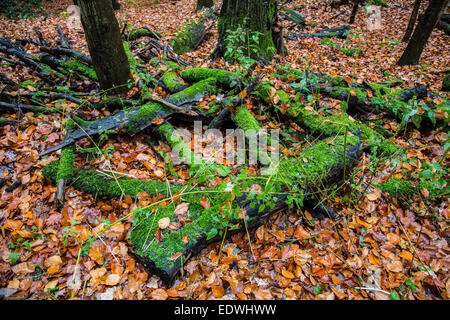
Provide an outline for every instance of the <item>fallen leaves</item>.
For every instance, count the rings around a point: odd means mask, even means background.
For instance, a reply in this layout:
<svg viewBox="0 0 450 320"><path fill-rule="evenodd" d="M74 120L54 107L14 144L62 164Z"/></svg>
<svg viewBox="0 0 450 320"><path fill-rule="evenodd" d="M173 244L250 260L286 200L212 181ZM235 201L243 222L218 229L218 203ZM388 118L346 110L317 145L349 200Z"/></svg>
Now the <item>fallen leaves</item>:
<svg viewBox="0 0 450 320"><path fill-rule="evenodd" d="M163 230L164 229L166 229L170 224L170 218L168 217L163 217L165 218L161 218L158 222L158 227Z"/></svg>

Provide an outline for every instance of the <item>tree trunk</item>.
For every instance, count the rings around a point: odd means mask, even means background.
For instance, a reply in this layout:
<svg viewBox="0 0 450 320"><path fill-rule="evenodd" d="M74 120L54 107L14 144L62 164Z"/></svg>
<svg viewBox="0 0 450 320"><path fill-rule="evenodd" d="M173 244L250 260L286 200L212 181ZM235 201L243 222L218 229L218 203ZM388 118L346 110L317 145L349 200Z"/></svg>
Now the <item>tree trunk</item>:
<svg viewBox="0 0 450 320"><path fill-rule="evenodd" d="M204 8L210 8L214 6L214 0L197 0L196 11L198 11Z"/></svg>
<svg viewBox="0 0 450 320"><path fill-rule="evenodd" d="M351 24L353 24L355 20L358 8L360 4L361 0L355 0L354 5L352 9L352 10L349 22Z"/></svg>
<svg viewBox="0 0 450 320"><path fill-rule="evenodd" d="M132 79L129 62L122 43L119 26L115 16L111 0L77 0L81 10L81 18L87 41L89 50L98 78L100 85L103 90L111 90L112 93L121 93L127 91L127 83L129 79Z"/></svg>
<svg viewBox="0 0 450 320"><path fill-rule="evenodd" d="M120 10L121 6L119 2L117 1L119 0L112 0L112 5L114 10ZM80 5L78 4L79 0L73 0L74 5Z"/></svg>
<svg viewBox="0 0 450 320"><path fill-rule="evenodd" d="M402 42L408 42L414 29L415 22L416 22L420 6L421 0L415 0L412 13L405 33L403 39L402 37Z"/></svg>
<svg viewBox="0 0 450 320"><path fill-rule="evenodd" d="M423 17L415 29L413 34L406 48L401 57L397 63L399 65L414 65L418 64L421 55L430 36L440 17L448 5L450 0L431 0L425 12Z"/></svg>
<svg viewBox="0 0 450 320"><path fill-rule="evenodd" d="M219 41L214 53L215 57L224 56L227 49L226 39L228 30L235 31L238 27L242 27L246 33L245 40L246 53L250 53L253 58L260 58L266 61L270 61L276 52L285 55L286 51L283 39L282 25L278 18L278 13L277 2L273 0L224 0L222 6L218 23ZM258 31L259 35L258 41L251 39ZM251 47L258 47L257 54L254 50L250 50Z"/></svg>

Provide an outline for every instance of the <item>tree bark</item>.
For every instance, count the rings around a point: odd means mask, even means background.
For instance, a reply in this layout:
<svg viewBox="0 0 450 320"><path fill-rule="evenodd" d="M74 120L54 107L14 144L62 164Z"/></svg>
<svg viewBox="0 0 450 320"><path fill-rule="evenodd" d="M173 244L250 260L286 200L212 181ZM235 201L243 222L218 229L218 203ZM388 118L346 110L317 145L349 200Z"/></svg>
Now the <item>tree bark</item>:
<svg viewBox="0 0 450 320"><path fill-rule="evenodd" d="M77 0L81 10L81 20L84 29L89 50L102 90L111 90L112 93L121 93L127 90L127 81L132 78L130 70L129 62L122 43L119 25L116 19L111 0Z"/></svg>
<svg viewBox="0 0 450 320"><path fill-rule="evenodd" d="M402 37L402 42L408 42L414 29L415 22L416 22L420 6L421 0L415 0L412 13L405 33L403 39Z"/></svg>
<svg viewBox="0 0 450 320"><path fill-rule="evenodd" d="M245 45L248 49L250 45L256 45L260 48L258 55L250 54L253 58L260 58L266 61L270 61L276 52L285 55L286 49L284 44L282 26L278 18L278 11L277 2L273 0L224 0L222 6L218 23L219 40L214 55L217 57L224 56L227 46L226 39L228 30L235 31L238 27L242 27L246 31L247 37ZM255 32L259 32L259 38L256 44L252 39Z"/></svg>
<svg viewBox="0 0 450 320"><path fill-rule="evenodd" d="M119 2L117 1L119 0L112 0L112 5L114 10L120 10L121 6ZM75 5L79 5L79 0L73 0L74 4Z"/></svg>
<svg viewBox="0 0 450 320"><path fill-rule="evenodd" d="M214 0L197 0L196 11L198 11L204 8L210 8L214 6Z"/></svg>
<svg viewBox="0 0 450 320"><path fill-rule="evenodd" d="M355 20L358 8L360 4L361 0L355 0L354 5L352 9L352 10L349 22L351 24L353 24Z"/></svg>
<svg viewBox="0 0 450 320"><path fill-rule="evenodd" d="M431 0L425 12L423 17L415 29L413 34L406 48L401 57L397 63L399 65L417 65L419 61L421 55L430 36L440 17L448 5L450 0Z"/></svg>

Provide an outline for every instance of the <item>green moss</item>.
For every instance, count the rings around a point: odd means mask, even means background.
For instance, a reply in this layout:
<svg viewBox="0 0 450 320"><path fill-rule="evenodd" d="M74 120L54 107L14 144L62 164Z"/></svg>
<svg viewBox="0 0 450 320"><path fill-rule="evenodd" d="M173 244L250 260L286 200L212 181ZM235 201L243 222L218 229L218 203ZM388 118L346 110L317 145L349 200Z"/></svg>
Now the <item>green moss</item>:
<svg viewBox="0 0 450 320"><path fill-rule="evenodd" d="M181 90L185 87L180 81L176 72L172 71L168 71L164 73L164 74L161 78L161 80L170 92L173 93L177 92Z"/></svg>
<svg viewBox="0 0 450 320"><path fill-rule="evenodd" d="M206 32L206 27L201 20L197 21L192 21L187 23L177 34L173 39L171 43L171 46L176 54L183 54L190 51L196 49L203 39L205 30Z"/></svg>
<svg viewBox="0 0 450 320"><path fill-rule="evenodd" d="M61 158L60 160L56 178L57 180L58 181L62 179L67 180L71 180L73 176L75 168L74 163L75 159L73 147L74 146L70 145L62 149L61 154Z"/></svg>
<svg viewBox="0 0 450 320"><path fill-rule="evenodd" d="M122 189L125 195L129 195L134 199L140 191L144 191L151 195L161 194L165 196L169 195L170 193L166 182L151 180L135 180L123 178L118 178L117 181L112 177L110 179L106 178L104 174L92 170L76 169L75 172L75 178L71 183L72 186L87 193L101 197L118 198L122 196ZM60 161L55 161L46 166L42 170L42 175L56 182L59 165ZM171 192L176 192L180 190L181 186L171 185Z"/></svg>
<svg viewBox="0 0 450 320"><path fill-rule="evenodd" d="M303 106L299 104L294 104L287 110L288 114L296 118L299 123L304 125L313 133L322 133L331 136L338 134L343 134L347 129L354 133L360 132L363 139L373 153L378 154L393 155L402 151L398 146L386 139L374 130L356 120L352 121L346 113L327 116L323 116L318 114L314 114L313 111L305 110Z"/></svg>
<svg viewBox="0 0 450 320"><path fill-rule="evenodd" d="M153 37L156 35L160 37L162 36L157 32L152 30L141 28L142 29L137 29L133 31L132 31L127 35L127 39L129 40L133 40L137 39L141 37L150 36L148 37Z"/></svg>
<svg viewBox="0 0 450 320"><path fill-rule="evenodd" d="M158 103L150 102L140 107L139 111L132 115L129 119L126 125L127 133L134 134L138 132L141 126L150 123L157 117L169 114L173 111L163 106Z"/></svg>
<svg viewBox="0 0 450 320"><path fill-rule="evenodd" d="M390 88L384 84L373 83L369 83L369 85L370 89L375 93L375 95L381 96L379 95L385 95L389 93L390 92Z"/></svg>
<svg viewBox="0 0 450 320"><path fill-rule="evenodd" d="M328 82L330 86L342 86L346 85L345 77L339 76L335 76L337 77L330 77L330 80Z"/></svg>
<svg viewBox="0 0 450 320"><path fill-rule="evenodd" d="M170 96L167 101L176 105L182 105L186 103L195 102L201 100L205 96L210 95L216 93L217 88L216 87L216 78L208 78L203 80L202 80L187 88Z"/></svg>
<svg viewBox="0 0 450 320"><path fill-rule="evenodd" d="M56 180L59 181L63 179L69 182L72 178L75 170L74 161L75 163L74 148L72 144L63 148L61 152L61 156L58 167L57 171ZM66 135L70 130L74 129L75 125L74 121L70 118L67 118L65 127Z"/></svg>
<svg viewBox="0 0 450 320"><path fill-rule="evenodd" d="M187 164L202 164L203 162L199 157L195 155L187 144L183 140L172 125L166 121L165 123L159 126L159 131L164 137L172 148L172 152L175 152L182 161Z"/></svg>
<svg viewBox="0 0 450 320"><path fill-rule="evenodd" d="M98 80L96 72L94 69L84 64L76 59L71 59L62 63L63 66L73 71L76 71L81 73L94 80Z"/></svg>
<svg viewBox="0 0 450 320"><path fill-rule="evenodd" d="M256 134L261 128L259 122L250 112L244 105L242 105L237 108L236 114L232 116L234 120L237 124L239 128L241 128L245 131L249 130L253 130Z"/></svg>
<svg viewBox="0 0 450 320"><path fill-rule="evenodd" d="M305 78L306 77L305 72L297 69L291 68L289 64L285 64L285 65L276 70L275 74L273 76L278 78L284 81L292 80L295 81L299 81Z"/></svg>
<svg viewBox="0 0 450 320"><path fill-rule="evenodd" d="M179 65L174 62L170 61L167 61L165 64L168 70L171 71L175 71L179 69L180 67Z"/></svg>
<svg viewBox="0 0 450 320"><path fill-rule="evenodd" d="M380 184L375 185L375 186L380 188L383 192L389 193L392 197L396 197L408 195L413 195L417 193L417 192L416 188L412 185L410 181L404 180L400 180L396 178L393 178L389 180Z"/></svg>
<svg viewBox="0 0 450 320"><path fill-rule="evenodd" d="M240 75L236 73L224 70L219 69L203 68L192 68L190 69L186 69L179 73L182 79L188 82L195 82L206 79L210 78L214 78L219 85L227 87L232 87L236 85L240 80Z"/></svg>
<svg viewBox="0 0 450 320"><path fill-rule="evenodd" d="M161 61L158 57L154 57L150 59L149 62L150 66L154 67L158 67L161 63Z"/></svg>

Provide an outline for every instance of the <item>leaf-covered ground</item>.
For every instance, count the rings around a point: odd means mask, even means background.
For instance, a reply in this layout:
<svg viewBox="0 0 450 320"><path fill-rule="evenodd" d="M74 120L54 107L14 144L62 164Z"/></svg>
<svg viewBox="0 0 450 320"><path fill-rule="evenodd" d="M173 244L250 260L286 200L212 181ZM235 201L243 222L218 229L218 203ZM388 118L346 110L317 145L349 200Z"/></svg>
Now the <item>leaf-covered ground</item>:
<svg viewBox="0 0 450 320"><path fill-rule="evenodd" d="M219 243L213 244L188 261L171 288L164 287L158 277L148 273L134 258L127 235L131 226L131 217L115 225L92 244L87 254L79 258L79 251L88 238L101 232L104 226L131 213L136 207L148 205L150 199L143 193L136 202L127 197L113 200L100 199L69 187L64 208L59 210L55 203L57 186L42 178L41 167L59 158L55 153L45 158L38 158L38 153L62 141L64 114L35 115L25 112L19 124L0 127L0 178L7 180L0 190L0 297L11 299L344 299L448 299L450 286L448 194L434 195L434 190L423 189L412 195L391 195L374 186L394 177L411 182L447 180L448 159L443 159L446 134L442 128L423 133L413 128L401 133L391 140L410 150L405 161L374 158L365 153L351 180L327 203L342 215L339 220L308 221L310 213L293 210L278 213L264 225L226 240L219 258ZM378 82L391 78L402 79L405 87L422 82L432 91L441 89L444 74L433 73L449 68L449 37L436 28L424 51L418 66L400 67L394 65L406 46L400 40L406 27L414 0L387 1L391 7L381 9L383 29L368 32L365 27L366 13L361 8L348 40L331 39L342 47L362 49L362 56L350 57L321 43L319 38L306 38L287 42L290 55L262 69L268 74L287 61L295 68L332 75L355 77L357 82ZM127 135L111 134L102 145L103 150L115 147L109 167L105 158L87 159L78 155L75 163L81 167L87 162L108 174L110 170L141 179L156 179L182 182L189 179L188 168L177 166L178 178L164 171L164 163L156 151L169 151L169 147L162 141L152 148L146 142L147 134L141 133L131 139ZM194 0L180 1L147 6L145 1L122 1L122 9L117 15L119 22L137 26L147 26L169 39L188 21L196 17ZM72 1L54 1L47 4L48 16L21 20L0 20L1 37L35 38L34 27L39 27L47 40L57 39L56 25L61 24L73 41L72 47L88 54L83 34L67 32L63 11ZM347 24L351 8L348 4L333 10L326 1L305 1L295 0L288 7L297 8L312 25L307 26L306 32ZM181 57L198 66L210 66L207 57L216 44L217 34L213 27L200 48ZM1 66L0 71L15 81L37 80L24 69ZM381 119L385 128L394 134L400 124L391 118L374 116L372 120ZM339 102L331 99L320 99L320 107L338 108ZM63 106L68 112L77 106L69 101L59 101L47 106ZM89 116L94 117L109 115L107 110L91 110ZM443 110L435 109L435 117L440 120L449 116ZM277 128L279 124L260 117L267 128ZM34 89L29 85L14 92L19 96ZM304 145L300 141L285 152L294 153ZM432 101L436 106L445 102L444 94ZM76 146L89 147L90 139L83 139ZM21 185L9 193L7 189L16 180ZM225 68L222 62L214 62L215 67ZM256 113L260 106L248 105ZM292 130L302 131L292 123ZM215 98L207 97L201 104ZM4 117L18 118L5 113Z"/></svg>

